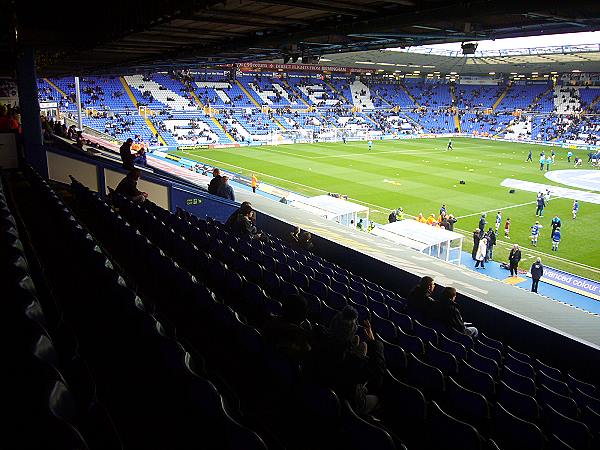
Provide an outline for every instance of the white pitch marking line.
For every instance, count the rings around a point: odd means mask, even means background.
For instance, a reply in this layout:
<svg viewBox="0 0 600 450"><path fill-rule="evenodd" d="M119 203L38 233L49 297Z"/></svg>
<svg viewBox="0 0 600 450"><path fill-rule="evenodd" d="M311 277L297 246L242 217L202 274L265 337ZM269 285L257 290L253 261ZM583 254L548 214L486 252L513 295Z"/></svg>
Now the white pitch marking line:
<svg viewBox="0 0 600 450"><path fill-rule="evenodd" d="M532 202L528 202L505 207L498 208L486 211L460 216L455 217L459 219L485 214L496 211L504 211L504 210L518 207L537 203L537 201L530 201Z"/></svg>

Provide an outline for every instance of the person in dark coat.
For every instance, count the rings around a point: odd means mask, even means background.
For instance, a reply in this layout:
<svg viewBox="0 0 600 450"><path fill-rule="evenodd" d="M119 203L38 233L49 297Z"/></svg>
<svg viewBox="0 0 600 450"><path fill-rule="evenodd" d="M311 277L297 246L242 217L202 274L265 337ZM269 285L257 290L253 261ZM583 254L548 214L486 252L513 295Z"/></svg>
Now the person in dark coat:
<svg viewBox="0 0 600 450"><path fill-rule="evenodd" d="M473 238L472 259L476 261L476 256L479 245L479 242L481 238L481 230L478 228L474 230L473 234Z"/></svg>
<svg viewBox="0 0 600 450"><path fill-rule="evenodd" d="M304 361L309 355L312 346L311 343L312 338L310 324L306 321L308 309L306 299L300 295L290 295L286 297L282 303L282 311L281 315L270 318L265 324L263 328L263 334L265 342L268 348L277 353L285 355L295 360Z"/></svg>
<svg viewBox="0 0 600 450"><path fill-rule="evenodd" d="M453 231L454 225L457 221L457 220L451 213L449 216L448 214L446 221L448 224L446 228L447 230L452 231Z"/></svg>
<svg viewBox="0 0 600 450"><path fill-rule="evenodd" d="M213 177L210 182L208 186L208 192L214 195L217 195L217 192L222 180L222 178L220 174L220 170L218 168L214 168L213 171Z"/></svg>
<svg viewBox="0 0 600 450"><path fill-rule="evenodd" d="M358 328L358 312L351 306L347 306L334 316L328 328L318 327L315 331L315 342L313 356L313 371L317 381L331 388L339 395L349 401L356 412L362 415L369 415L379 407L379 397L375 394L381 387L386 370L385 360L382 341L377 341L368 321L364 322L366 340L362 341L356 333Z"/></svg>
<svg viewBox="0 0 600 450"><path fill-rule="evenodd" d="M473 337L477 337L478 333L477 328L471 326L467 327L463 319L456 300L456 289L452 287L446 287L443 291L440 299L437 305L437 319L442 325L461 333L466 334Z"/></svg>
<svg viewBox="0 0 600 450"><path fill-rule="evenodd" d="M394 210L389 214L388 218L388 222L391 223L396 222L397 220L396 211Z"/></svg>
<svg viewBox="0 0 600 450"><path fill-rule="evenodd" d="M483 234L485 231L485 225L487 224L486 217L486 213L482 214L480 219L479 222L478 228L479 228L481 234Z"/></svg>
<svg viewBox="0 0 600 450"><path fill-rule="evenodd" d="M510 252L509 257L509 264L510 272L512 277L516 277L518 273L518 265L521 258L521 251L519 248L518 244L514 244L513 247Z"/></svg>
<svg viewBox="0 0 600 450"><path fill-rule="evenodd" d="M122 165L124 169L129 170L134 169L134 157L131 151L131 147L133 143L133 139L129 138L122 144L119 150L122 161Z"/></svg>
<svg viewBox="0 0 600 450"><path fill-rule="evenodd" d="M235 218L232 222L231 228L232 232L248 236L252 238L257 238L261 237L261 232L257 231L255 223L255 214L250 202L244 202L240 207Z"/></svg>
<svg viewBox="0 0 600 450"><path fill-rule="evenodd" d="M539 256L536 261L532 265L530 271L532 279L532 284L531 291L537 293L538 286L540 278L543 276L543 266L541 262L541 258Z"/></svg>
<svg viewBox="0 0 600 450"><path fill-rule="evenodd" d="M433 278L425 275L420 281L418 285L412 290L407 299L407 309L411 312L416 313L422 316L422 318L429 319L435 319L435 313L436 301L431 297L434 291L435 285Z"/></svg>
<svg viewBox="0 0 600 450"><path fill-rule="evenodd" d="M141 171L138 169L133 169L122 179L115 190L115 192L120 194L128 198L134 202L143 202L147 198L148 194L137 189L137 182L141 175Z"/></svg>
<svg viewBox="0 0 600 450"><path fill-rule="evenodd" d="M235 196L233 188L229 185L228 180L229 180L228 176L223 176L217 190L216 194L220 197L234 201L235 201Z"/></svg>
<svg viewBox="0 0 600 450"><path fill-rule="evenodd" d="M493 260L493 248L495 244L496 246L496 235L493 229L493 228L490 227L485 237L487 238L487 253L485 261L486 262L490 261L488 260Z"/></svg>

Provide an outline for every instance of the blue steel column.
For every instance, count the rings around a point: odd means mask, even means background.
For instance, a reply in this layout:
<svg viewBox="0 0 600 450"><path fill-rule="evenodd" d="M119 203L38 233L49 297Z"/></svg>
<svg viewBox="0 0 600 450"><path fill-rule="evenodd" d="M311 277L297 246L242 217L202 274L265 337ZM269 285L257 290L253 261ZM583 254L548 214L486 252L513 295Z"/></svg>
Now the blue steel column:
<svg viewBox="0 0 600 450"><path fill-rule="evenodd" d="M35 51L31 48L25 48L19 50L16 63L17 75L17 81L22 125L25 156L26 161L44 177L48 178L48 171L46 155L43 145L43 138L40 120L40 112L38 98L38 92L35 65Z"/></svg>

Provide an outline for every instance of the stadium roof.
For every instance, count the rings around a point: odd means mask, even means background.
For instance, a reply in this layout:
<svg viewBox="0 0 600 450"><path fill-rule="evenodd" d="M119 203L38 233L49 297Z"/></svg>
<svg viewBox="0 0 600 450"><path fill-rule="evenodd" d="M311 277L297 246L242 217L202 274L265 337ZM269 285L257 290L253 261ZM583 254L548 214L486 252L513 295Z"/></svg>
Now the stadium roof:
<svg viewBox="0 0 600 450"><path fill-rule="evenodd" d="M375 49L504 37L600 30L600 2L588 0L573 2L473 0L469 2L453 0L223 0L131 0L127 1L105 0L96 3L71 1L55 2L36 2L24 0L3 0L0 18L0 57L4 74L10 74L18 49L27 47L36 49L39 74L43 76L137 72L153 70L245 61L272 60L295 54L309 58L316 55Z"/></svg>

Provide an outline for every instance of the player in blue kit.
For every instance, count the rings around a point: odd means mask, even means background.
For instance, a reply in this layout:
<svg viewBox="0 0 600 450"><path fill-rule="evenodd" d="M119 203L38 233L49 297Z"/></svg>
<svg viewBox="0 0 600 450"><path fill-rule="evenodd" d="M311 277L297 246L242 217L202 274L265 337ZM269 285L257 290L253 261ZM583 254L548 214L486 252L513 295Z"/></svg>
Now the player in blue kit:
<svg viewBox="0 0 600 450"><path fill-rule="evenodd" d="M576 219L577 213L578 213L579 205L577 200L574 200L572 209L573 219Z"/></svg>
<svg viewBox="0 0 600 450"><path fill-rule="evenodd" d="M502 220L502 212L500 211L497 212L495 223L495 233L498 234L498 231L500 227Z"/></svg>
<svg viewBox="0 0 600 450"><path fill-rule="evenodd" d="M539 234L539 230L542 226L542 224L541 226L537 220L534 225L531 228L531 242L533 246L537 246L538 238Z"/></svg>
<svg viewBox="0 0 600 450"><path fill-rule="evenodd" d="M447 151L449 151L453 150L452 143L451 139L449 139L447 147Z"/></svg>
<svg viewBox="0 0 600 450"><path fill-rule="evenodd" d="M552 251L558 251L558 246L560 242L561 238L560 226L554 230L554 231L552 235Z"/></svg>
<svg viewBox="0 0 600 450"><path fill-rule="evenodd" d="M368 142L368 148L370 152L372 149L372 142L370 139Z"/></svg>

